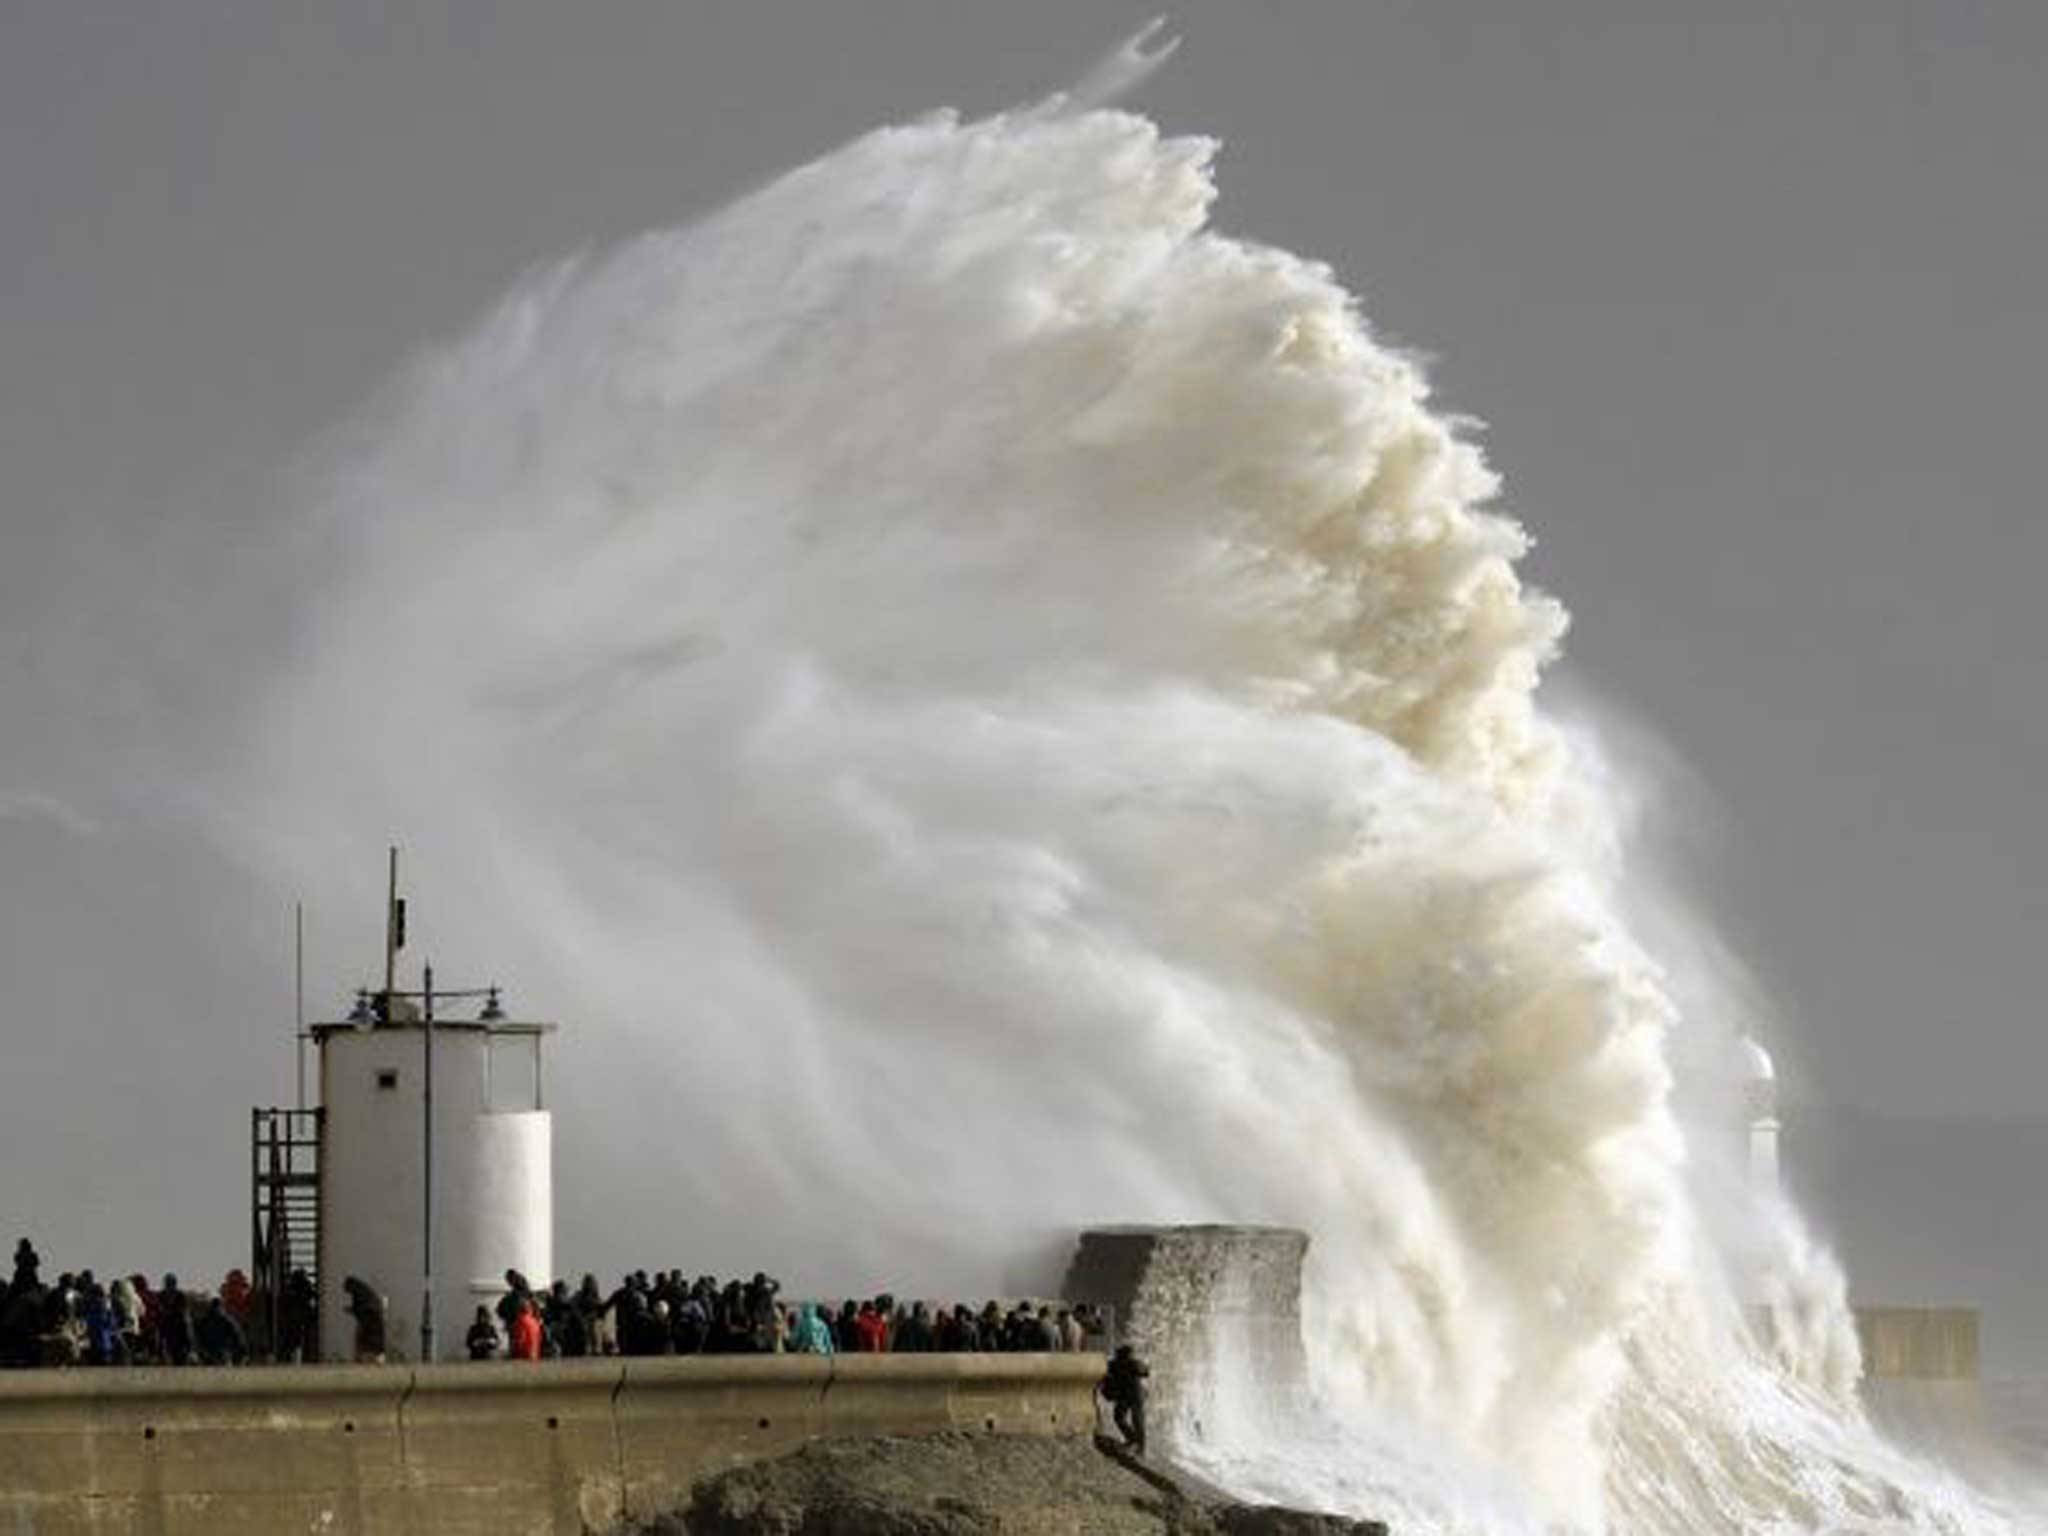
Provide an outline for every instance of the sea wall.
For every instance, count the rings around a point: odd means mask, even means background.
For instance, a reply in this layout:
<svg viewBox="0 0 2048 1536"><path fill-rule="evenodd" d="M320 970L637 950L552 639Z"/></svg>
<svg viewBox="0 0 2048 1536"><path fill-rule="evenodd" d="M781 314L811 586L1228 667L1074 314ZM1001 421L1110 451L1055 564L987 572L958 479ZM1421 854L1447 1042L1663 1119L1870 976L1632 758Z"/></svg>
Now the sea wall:
<svg viewBox="0 0 2048 1536"><path fill-rule="evenodd" d="M1088 1434L1095 1425L1093 1388L1104 1366L1099 1355L888 1355L835 1357L708 1357L472 1365L48 1371L0 1374L0 1530L15 1536L269 1536L294 1531L353 1536L580 1536L680 1506L698 1475L784 1452L809 1439L967 1428L1006 1434Z"/></svg>

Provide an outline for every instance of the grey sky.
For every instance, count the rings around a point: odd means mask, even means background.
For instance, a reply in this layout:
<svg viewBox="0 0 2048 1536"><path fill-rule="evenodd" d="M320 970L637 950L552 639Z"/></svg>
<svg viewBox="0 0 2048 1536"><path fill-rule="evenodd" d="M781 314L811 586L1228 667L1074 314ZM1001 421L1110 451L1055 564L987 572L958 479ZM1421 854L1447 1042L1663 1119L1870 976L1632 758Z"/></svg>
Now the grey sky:
<svg viewBox="0 0 2048 1536"><path fill-rule="evenodd" d="M2033 4L1233 3L1178 6L1184 49L1134 101L1169 127L1223 138L1221 225L1331 262L1386 334L1434 354L1441 402L1481 418L1512 509L1541 541L1530 570L1576 614L1566 672L1663 736L1725 809L1700 857L1728 933L1780 1000L1786 1050L1807 1093L1876 1110L2033 1113L2048 1079L2048 1032L2041 1029L2048 828L2028 793L2048 760L2037 368L2048 347L2039 273L2048 227L2048 10ZM285 917L215 854L119 817L123 721L180 715L106 609L178 600L149 575L222 559L179 540L180 513L212 502L262 515L261 487L422 343L461 331L525 268L705 209L860 130L946 104L980 114L1060 86L1157 2L306 5L200 0L169 6L70 1L11 5L0 42L0 1032L0 1216L28 1222L54 1197L167 1232L176 1207L192 1264L240 1242L242 1107L287 1093ZM329 991L373 946L374 917L321 927L314 978ZM95 1090L158 1088L109 1121ZM180 1204L182 1169L220 1188Z"/></svg>

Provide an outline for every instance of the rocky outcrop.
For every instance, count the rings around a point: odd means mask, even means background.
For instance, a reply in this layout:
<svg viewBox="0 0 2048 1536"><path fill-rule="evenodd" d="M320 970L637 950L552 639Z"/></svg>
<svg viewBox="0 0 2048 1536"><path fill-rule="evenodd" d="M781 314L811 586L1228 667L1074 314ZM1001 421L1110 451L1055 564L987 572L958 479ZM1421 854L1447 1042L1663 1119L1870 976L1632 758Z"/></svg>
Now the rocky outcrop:
<svg viewBox="0 0 2048 1536"><path fill-rule="evenodd" d="M642 1536L1055 1536L1387 1536L1384 1525L1286 1509L1208 1502L1177 1493L1168 1477L1139 1475L1079 1437L1032 1438L951 1432L926 1436L819 1441L781 1459L744 1466L698 1482L686 1510L643 1528Z"/></svg>
<svg viewBox="0 0 2048 1536"><path fill-rule="evenodd" d="M1215 1527L1226 1536L1387 1536L1387 1527L1383 1522L1304 1512L1277 1506L1230 1505L1211 1512Z"/></svg>

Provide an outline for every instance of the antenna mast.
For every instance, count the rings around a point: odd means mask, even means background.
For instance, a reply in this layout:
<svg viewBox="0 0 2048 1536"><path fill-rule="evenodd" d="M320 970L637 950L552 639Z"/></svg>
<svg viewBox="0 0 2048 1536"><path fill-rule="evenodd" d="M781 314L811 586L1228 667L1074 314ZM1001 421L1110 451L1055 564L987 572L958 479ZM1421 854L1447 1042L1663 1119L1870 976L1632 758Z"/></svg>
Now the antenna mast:
<svg viewBox="0 0 2048 1536"><path fill-rule="evenodd" d="M396 973L396 956L405 943L405 904L398 894L398 876L399 848L393 844L389 849L387 904L386 958L384 992L384 1015L387 1022L395 1022Z"/></svg>
<svg viewBox="0 0 2048 1536"><path fill-rule="evenodd" d="M307 1108L306 1033L304 990L304 917L302 901L294 901L295 1046L297 1074L297 1108L302 1111Z"/></svg>

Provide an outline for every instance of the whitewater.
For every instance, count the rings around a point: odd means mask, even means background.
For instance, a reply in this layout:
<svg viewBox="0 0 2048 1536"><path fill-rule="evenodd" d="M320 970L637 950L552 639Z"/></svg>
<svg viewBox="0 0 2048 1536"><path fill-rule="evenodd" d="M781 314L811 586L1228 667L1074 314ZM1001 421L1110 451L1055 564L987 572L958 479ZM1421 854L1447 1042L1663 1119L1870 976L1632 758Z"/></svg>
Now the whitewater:
<svg viewBox="0 0 2048 1536"><path fill-rule="evenodd" d="M1631 863L1627 800L1594 734L1561 727L1536 702L1566 614L1516 575L1527 545L1467 427L1434 411L1418 364L1380 342L1327 267L1211 229L1214 148L1083 95L975 122L943 114L869 134L695 222L532 275L466 337L423 355L309 469L268 556L297 613L292 641L243 703L211 782L221 832L259 866L329 887L395 832L441 891L436 940L452 963L515 954L518 979L573 1025L553 1094L564 1132L566 1253L611 1222L713 1253L980 1293L1048 1279L1062 1235L1090 1222L1216 1220L1295 1224L1313 1233L1306 1315L1314 1399L1281 1412L1228 1383L1183 1454L1241 1492L1384 1517L1402 1532L2026 1531L2024 1494L1986 1492L1886 1444L1860 1417L1843 1280L1783 1203L1749 1190L1710 1128L1731 1114L1733 1019L1647 943L1656 881Z"/></svg>

